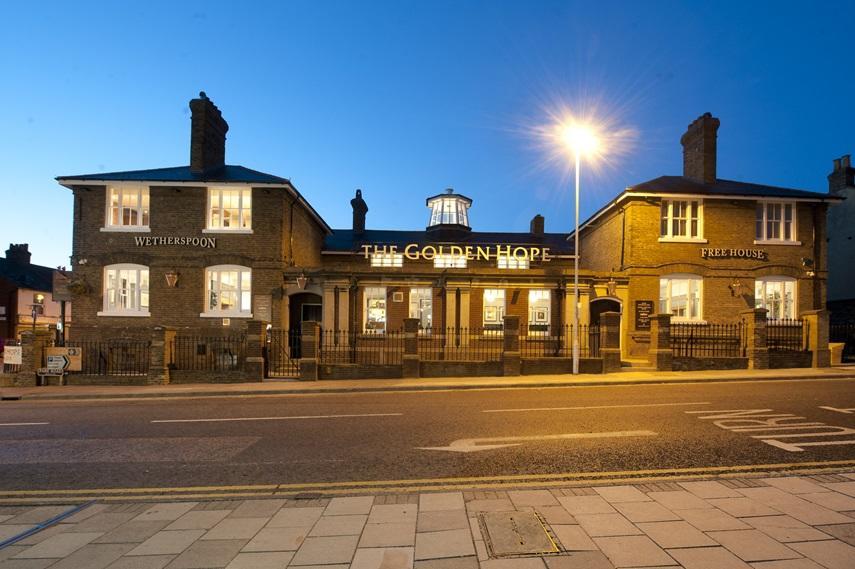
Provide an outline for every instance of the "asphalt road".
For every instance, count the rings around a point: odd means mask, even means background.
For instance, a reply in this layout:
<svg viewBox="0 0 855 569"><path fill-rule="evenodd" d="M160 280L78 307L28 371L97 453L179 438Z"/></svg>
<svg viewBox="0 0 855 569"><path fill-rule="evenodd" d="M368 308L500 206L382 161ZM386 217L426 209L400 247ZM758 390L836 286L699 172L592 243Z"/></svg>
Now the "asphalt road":
<svg viewBox="0 0 855 569"><path fill-rule="evenodd" d="M159 487L359 481L623 471L721 466L855 460L855 380L819 380L519 389L107 401L0 401L0 490L76 488Z"/></svg>

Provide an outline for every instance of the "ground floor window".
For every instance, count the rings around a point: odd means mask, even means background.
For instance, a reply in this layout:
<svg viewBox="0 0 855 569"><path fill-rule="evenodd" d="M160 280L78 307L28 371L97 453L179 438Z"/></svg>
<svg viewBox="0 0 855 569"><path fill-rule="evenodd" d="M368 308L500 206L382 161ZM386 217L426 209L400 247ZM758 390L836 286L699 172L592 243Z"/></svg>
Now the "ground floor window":
<svg viewBox="0 0 855 569"><path fill-rule="evenodd" d="M755 280L755 307L768 309L767 319L795 319L795 294L796 282L794 278L780 277L769 277Z"/></svg>
<svg viewBox="0 0 855 569"><path fill-rule="evenodd" d="M219 265L205 268L206 294L206 304L203 316L213 315L219 317L233 316L238 317L247 317L251 315L251 269L247 267L231 265Z"/></svg>
<svg viewBox="0 0 855 569"><path fill-rule="evenodd" d="M503 326L505 313L505 291L502 289L485 289L483 299L483 320L482 324L485 331L489 330L496 331L503 330Z"/></svg>
<svg viewBox="0 0 855 569"><path fill-rule="evenodd" d="M702 320L702 278L695 275L672 275L660 278L660 312L664 314L671 314L675 320Z"/></svg>
<svg viewBox="0 0 855 569"><path fill-rule="evenodd" d="M386 330L386 287L369 287L364 289L364 329L365 333L374 334L383 334Z"/></svg>
<svg viewBox="0 0 855 569"><path fill-rule="evenodd" d="M550 290L530 290L529 294L528 313L528 329L529 335L547 335L549 331L551 300Z"/></svg>
<svg viewBox="0 0 855 569"><path fill-rule="evenodd" d="M410 288L409 305L409 317L419 319L419 331L428 331L432 326L432 290L429 288Z"/></svg>
<svg viewBox="0 0 855 569"><path fill-rule="evenodd" d="M103 315L149 316L149 270L146 266L131 264L107 265L104 270L104 299L102 316Z"/></svg>

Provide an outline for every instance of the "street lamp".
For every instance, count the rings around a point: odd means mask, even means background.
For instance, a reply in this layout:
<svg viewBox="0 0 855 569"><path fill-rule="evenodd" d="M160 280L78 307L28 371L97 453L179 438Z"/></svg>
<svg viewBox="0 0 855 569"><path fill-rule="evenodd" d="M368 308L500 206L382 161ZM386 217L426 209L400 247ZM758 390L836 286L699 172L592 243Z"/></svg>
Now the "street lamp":
<svg viewBox="0 0 855 569"><path fill-rule="evenodd" d="M574 239L574 316L572 329L573 339L572 362L572 374L579 374L579 358L580 354L579 337L580 304L579 297L579 206L580 198L580 172L581 160L583 156L590 156L598 150L599 142L598 137L591 126L575 123L560 125L560 139L562 144L573 153L575 161L575 210Z"/></svg>

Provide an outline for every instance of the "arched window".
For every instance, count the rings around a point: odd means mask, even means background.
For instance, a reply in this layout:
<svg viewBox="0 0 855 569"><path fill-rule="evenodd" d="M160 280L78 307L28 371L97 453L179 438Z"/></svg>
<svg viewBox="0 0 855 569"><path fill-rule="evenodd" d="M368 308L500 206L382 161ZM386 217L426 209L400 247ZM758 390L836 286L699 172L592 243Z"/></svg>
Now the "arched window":
<svg viewBox="0 0 855 569"><path fill-rule="evenodd" d="M149 316L149 270L147 266L132 264L115 264L104 267L103 290L103 311L98 313L99 316Z"/></svg>
<svg viewBox="0 0 855 569"><path fill-rule="evenodd" d="M755 280L755 307L768 309L767 319L793 319L796 315L796 279L788 277L779 277L765 277Z"/></svg>
<svg viewBox="0 0 855 569"><path fill-rule="evenodd" d="M664 314L671 314L674 320L693 321L702 320L702 296L703 280L701 276L690 274L676 274L660 277L660 312Z"/></svg>
<svg viewBox="0 0 855 569"><path fill-rule="evenodd" d="M205 268L205 311L200 316L217 317L251 317L251 269L247 267L234 265L219 265Z"/></svg>

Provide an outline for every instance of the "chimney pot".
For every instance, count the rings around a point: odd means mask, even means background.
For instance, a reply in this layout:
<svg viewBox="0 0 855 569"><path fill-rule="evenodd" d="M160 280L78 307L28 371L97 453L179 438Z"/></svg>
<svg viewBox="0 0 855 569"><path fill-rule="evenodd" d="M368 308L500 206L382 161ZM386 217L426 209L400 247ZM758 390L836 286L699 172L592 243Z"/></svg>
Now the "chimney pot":
<svg viewBox="0 0 855 569"><path fill-rule="evenodd" d="M365 230L366 216L368 209L367 205L363 198L361 189L357 189L355 197L350 201L353 211L353 232L356 234L363 234Z"/></svg>
<svg viewBox="0 0 855 569"><path fill-rule="evenodd" d="M5 253L7 261L21 265L29 265L31 261L31 254L28 250L28 244L10 244Z"/></svg>
<svg viewBox="0 0 855 569"><path fill-rule="evenodd" d="M720 125L720 120L707 111L690 124L680 140L683 147L683 176L705 184L714 184L717 178L716 174L717 160L717 131Z"/></svg>
<svg viewBox="0 0 855 569"><path fill-rule="evenodd" d="M219 109L207 96L205 92L201 91L198 98L190 101L191 117L191 148L190 171L196 173L201 173L225 166L225 148L226 134L229 128Z"/></svg>
<svg viewBox="0 0 855 569"><path fill-rule="evenodd" d="M851 156L848 154L833 160L833 170L827 177L829 184L829 193L843 193L845 189L855 187L855 169L851 165Z"/></svg>
<svg viewBox="0 0 855 569"><path fill-rule="evenodd" d="M530 233L537 235L544 235L545 218L540 214L536 214L532 219L530 223Z"/></svg>

